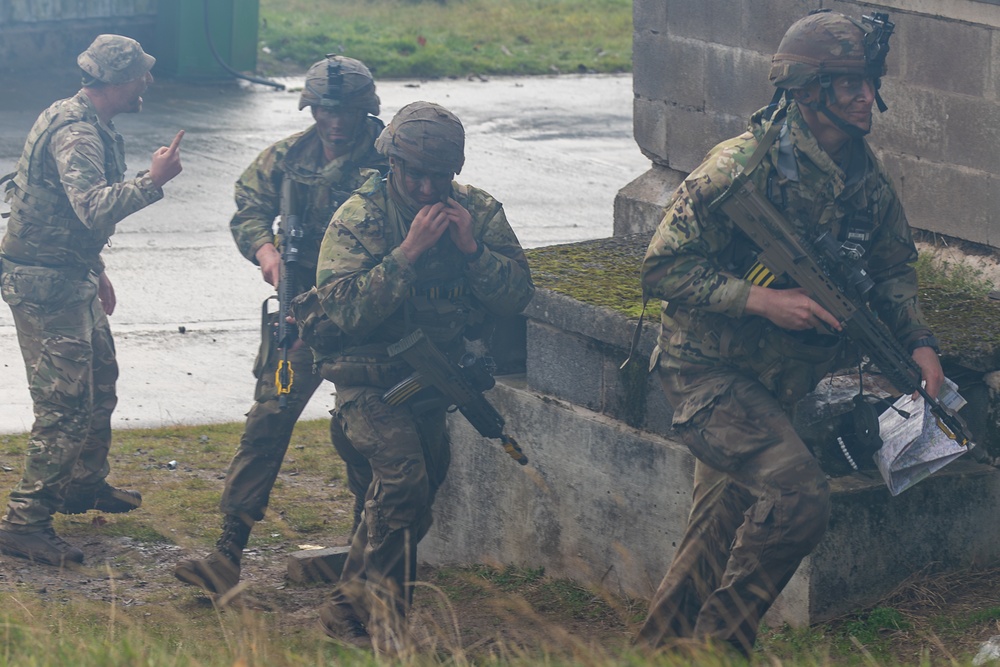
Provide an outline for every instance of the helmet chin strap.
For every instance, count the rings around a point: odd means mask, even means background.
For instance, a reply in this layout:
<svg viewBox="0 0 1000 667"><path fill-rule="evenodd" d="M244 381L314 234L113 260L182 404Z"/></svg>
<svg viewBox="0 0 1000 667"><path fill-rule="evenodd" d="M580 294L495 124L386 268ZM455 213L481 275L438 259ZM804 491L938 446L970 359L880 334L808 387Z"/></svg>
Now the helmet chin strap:
<svg viewBox="0 0 1000 667"><path fill-rule="evenodd" d="M860 139L870 133L871 129L862 129L845 121L831 111L827 105L827 99L833 99L832 80L828 75L822 75L820 79L820 93L817 100L806 104L810 109L822 114L852 140ZM881 102L880 96L878 96L876 87L876 98ZM878 105L881 112L884 102Z"/></svg>

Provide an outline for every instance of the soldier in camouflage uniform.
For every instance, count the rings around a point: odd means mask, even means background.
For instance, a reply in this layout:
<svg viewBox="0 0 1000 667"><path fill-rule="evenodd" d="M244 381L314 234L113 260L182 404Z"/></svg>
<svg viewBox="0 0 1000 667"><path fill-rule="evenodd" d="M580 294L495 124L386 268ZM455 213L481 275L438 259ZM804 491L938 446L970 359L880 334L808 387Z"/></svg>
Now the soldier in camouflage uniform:
<svg viewBox="0 0 1000 667"><path fill-rule="evenodd" d="M150 70L155 61L134 40L116 35L100 35L77 60L83 74L83 87L74 97L58 101L41 114L30 131L22 155L7 185L6 198L11 207L10 221L0 248L2 298L11 308L26 369L35 415L22 479L12 491L0 530L0 552L54 565L83 560L83 553L54 534L51 517L54 512L79 513L94 509L115 513L131 511L142 503L139 492L116 489L106 482L118 367L108 319L115 307L115 294L99 254L120 221L163 197L162 186L180 172L179 132L171 145L155 151L150 169L125 181L124 143L111 120L116 114L141 111L143 93L153 79Z"/></svg>
<svg viewBox="0 0 1000 667"><path fill-rule="evenodd" d="M526 259L500 203L480 189L452 182L464 163L464 130L458 118L438 105L419 101L402 108L376 142L376 148L390 159L388 178L372 178L339 209L327 230L320 252L317 281L320 302L329 319L343 331L347 341L339 353L318 356L321 374L338 386L335 416L353 448L369 461L374 478L367 490L363 520L353 537L349 555L332 602L321 611L321 622L330 637L356 645L371 645L370 630L387 646L404 637L403 624L415 577L417 545L431 526L434 495L445 478L450 459L443 407L416 414L408 405L392 407L382 401L383 392L413 372L406 363L389 357L386 347L419 328L453 360L464 351L464 338L477 338L489 317L516 314L524 308L534 291Z"/></svg>
<svg viewBox="0 0 1000 667"><path fill-rule="evenodd" d="M294 281L295 292L306 292L315 284L316 260L323 234L334 212L371 174L388 169L386 159L374 149L374 142L384 126L378 118L380 103L370 70L358 60L330 55L308 69L298 109L310 108L316 124L266 148L245 171L235 185L237 210L229 225L238 248L248 260L260 266L264 281L277 288L281 271L281 237L272 230L281 209L282 184L289 178L304 236L298 244L301 253L288 279ZM323 379L314 369L311 349L297 341L287 354L294 373L285 408L280 408L274 375L280 358L273 333L277 313L263 331L261 348L254 369L258 383L238 449L228 471L220 505L224 528L214 551L205 558L179 561L174 572L179 580L223 595L239 582L241 556L254 523L263 519L270 495L292 435L294 425ZM360 517L364 494L371 476L365 459L343 445L344 439L335 421L331 430L333 442L347 462L349 487L355 496L355 527Z"/></svg>
<svg viewBox="0 0 1000 667"><path fill-rule="evenodd" d="M874 37L868 25L826 10L801 19L789 28L773 60L770 78L778 89L774 103L753 116L746 133L718 145L677 190L649 246L641 271L645 292L663 301L662 331L650 366L658 371L679 434L696 458L693 503L687 529L636 640L639 646L654 650L680 638L727 643L746 655L753 647L762 616L825 532L830 508L828 483L817 462L790 425L790 407L836 365L842 348L838 321L795 285L778 283L756 260L754 245L721 213L709 214L709 206L750 162L751 179L808 239L825 227L839 240L851 239L864 247L874 285L870 293L871 305L921 368L929 394L936 395L943 378L934 340L918 307L912 235L890 178L863 138L871 129L873 102L885 109L878 92L885 61L871 58Z"/></svg>

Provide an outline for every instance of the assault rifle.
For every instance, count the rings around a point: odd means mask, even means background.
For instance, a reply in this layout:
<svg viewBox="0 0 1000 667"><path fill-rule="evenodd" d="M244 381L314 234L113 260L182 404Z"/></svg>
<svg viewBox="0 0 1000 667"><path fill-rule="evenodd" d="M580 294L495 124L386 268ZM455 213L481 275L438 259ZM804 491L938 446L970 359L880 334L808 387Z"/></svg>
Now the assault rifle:
<svg viewBox="0 0 1000 667"><path fill-rule="evenodd" d="M516 441L505 433L505 420L481 393L495 385L490 364L470 353L464 356L458 366L454 364L419 329L388 347L389 357L399 357L406 361L416 372L384 393L382 401L395 407L410 401L416 409L420 401L427 401L427 405L456 406L474 428L484 437L501 440L504 449L519 465L526 465L529 461Z"/></svg>
<svg viewBox="0 0 1000 667"><path fill-rule="evenodd" d="M864 295L874 284L867 272L862 257L864 249L849 242L841 244L830 237L829 231L823 231L811 243L803 241L789 222L753 184L744 172L708 208L712 212L720 210L760 248L759 261L777 276L786 275L840 322L845 335L861 349L899 391L908 394L918 392L928 404L943 431L961 445L972 445L967 426L958 414L928 394L921 384L921 369L866 303Z"/></svg>
<svg viewBox="0 0 1000 667"><path fill-rule="evenodd" d="M280 352L280 357L275 374L275 384L281 409L286 408L288 398L294 379L294 371L288 359L288 354L298 335L297 327L287 322L287 318L291 311L292 300L297 296L298 292L295 276L295 268L300 261L301 245L304 235L296 210L294 195L295 190L293 181L286 175L282 181L279 232L281 239L281 268L278 289L278 319L276 331L276 346Z"/></svg>

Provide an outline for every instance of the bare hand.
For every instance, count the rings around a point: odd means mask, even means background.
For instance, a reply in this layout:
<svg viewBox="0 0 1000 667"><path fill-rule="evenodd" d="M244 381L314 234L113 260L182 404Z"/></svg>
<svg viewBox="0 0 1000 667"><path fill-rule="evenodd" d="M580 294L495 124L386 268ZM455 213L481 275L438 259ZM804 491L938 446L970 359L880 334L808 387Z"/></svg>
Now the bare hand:
<svg viewBox="0 0 1000 667"><path fill-rule="evenodd" d="M465 254L473 254L479 245L473 234L473 230L471 214L454 199L449 197L445 211L449 219L449 231L452 241L459 250Z"/></svg>
<svg viewBox="0 0 1000 667"><path fill-rule="evenodd" d="M102 309L107 316L111 316L115 310L116 304L116 295L112 284L106 273L102 272L99 276L98 293L98 297L101 303Z"/></svg>
<svg viewBox="0 0 1000 667"><path fill-rule="evenodd" d="M920 347L913 350L911 356L920 368L922 378L925 382L925 390L931 397L936 398L944 379L944 375L940 360L933 348L929 347ZM914 392L913 397L914 401L918 395L918 392Z"/></svg>
<svg viewBox="0 0 1000 667"><path fill-rule="evenodd" d="M281 262L281 256L273 244L266 243L256 250L255 256L261 269L264 280L276 289L280 280Z"/></svg>
<svg viewBox="0 0 1000 667"><path fill-rule="evenodd" d="M747 313L764 317L783 329L794 330L802 330L815 329L826 334L830 330L841 331L842 327L838 320L810 297L804 289L800 288L779 290L753 285L746 306Z"/></svg>
<svg viewBox="0 0 1000 667"><path fill-rule="evenodd" d="M154 152L149 173L154 184L161 187L176 176L182 171L181 159L179 147L185 131L180 129L169 147L161 147Z"/></svg>
<svg viewBox="0 0 1000 667"><path fill-rule="evenodd" d="M403 253L411 263L416 261L427 250L435 245L449 226L451 222L446 204L439 202L434 204L425 206L416 214L405 239L399 246Z"/></svg>

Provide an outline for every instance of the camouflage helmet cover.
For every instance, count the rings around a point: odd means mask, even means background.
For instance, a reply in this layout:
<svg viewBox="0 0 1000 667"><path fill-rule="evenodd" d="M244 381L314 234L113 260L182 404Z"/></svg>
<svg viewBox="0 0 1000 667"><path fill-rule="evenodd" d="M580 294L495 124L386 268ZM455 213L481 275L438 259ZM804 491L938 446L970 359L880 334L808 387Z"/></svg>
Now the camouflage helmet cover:
<svg viewBox="0 0 1000 667"><path fill-rule="evenodd" d="M437 104L418 100L401 108L375 142L375 149L384 156L396 158L432 171L460 173L464 163L464 152L465 132L461 121L451 112Z"/></svg>
<svg viewBox="0 0 1000 667"><path fill-rule="evenodd" d="M879 62L870 62L866 54L866 38L870 31L864 24L842 14L828 11L819 11L798 20L789 27L779 45L777 53L773 56L769 79L777 88L792 89L801 88L822 75L860 74L867 77L880 78L886 72L884 54Z"/></svg>
<svg viewBox="0 0 1000 667"><path fill-rule="evenodd" d="M317 106L329 108L343 107L357 109L372 115L378 115L380 108L380 101L375 92L375 84L371 72L361 61L343 56L328 54L326 58L313 64L307 72L299 103L300 110L308 106Z"/></svg>
<svg viewBox="0 0 1000 667"><path fill-rule="evenodd" d="M92 44L77 57L77 63L86 75L104 83L115 85L129 82L145 75L156 62L155 58L145 53L139 43L135 40L124 36L111 34L103 34L96 37Z"/></svg>

